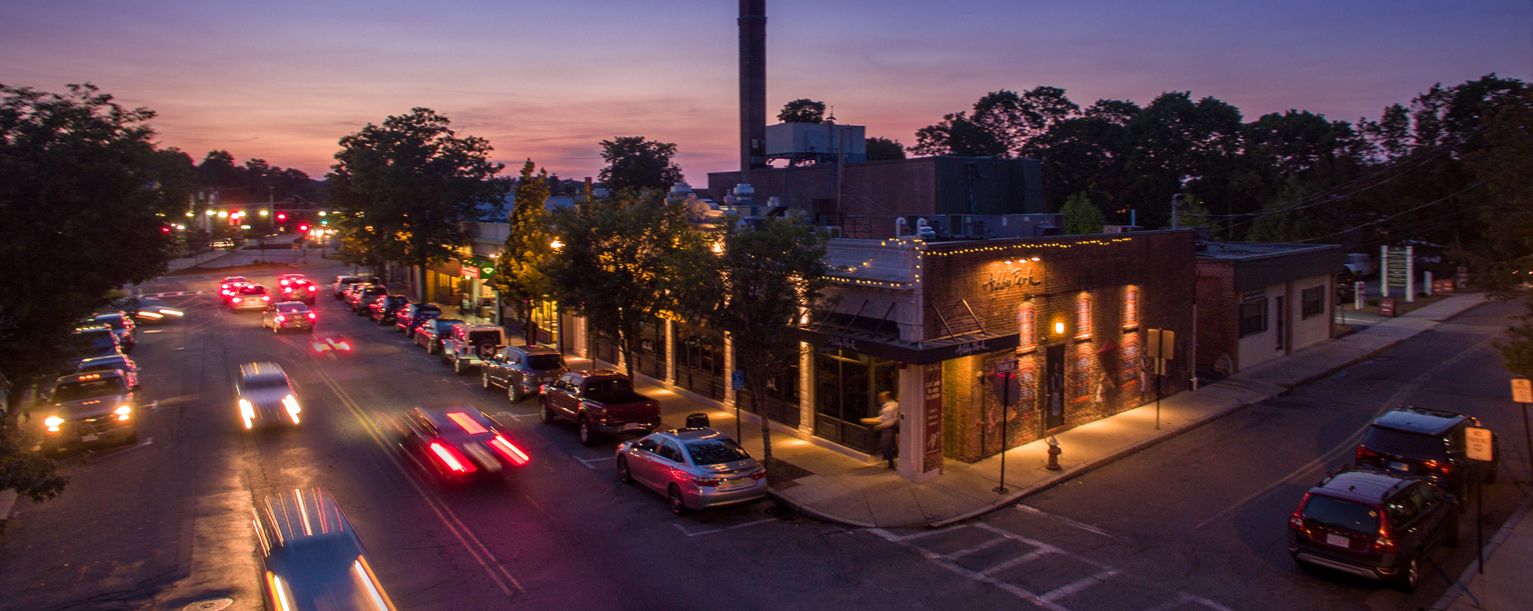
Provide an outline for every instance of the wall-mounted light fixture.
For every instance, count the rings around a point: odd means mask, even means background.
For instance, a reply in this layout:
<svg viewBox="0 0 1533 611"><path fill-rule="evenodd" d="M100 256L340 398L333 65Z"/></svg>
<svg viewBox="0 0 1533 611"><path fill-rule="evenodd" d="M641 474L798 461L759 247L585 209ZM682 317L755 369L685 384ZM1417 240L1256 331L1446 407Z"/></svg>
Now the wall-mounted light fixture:
<svg viewBox="0 0 1533 611"><path fill-rule="evenodd" d="M1054 334L1059 335L1063 335L1065 331L1065 323L1061 322L1055 322L1053 326L1053 330Z"/></svg>

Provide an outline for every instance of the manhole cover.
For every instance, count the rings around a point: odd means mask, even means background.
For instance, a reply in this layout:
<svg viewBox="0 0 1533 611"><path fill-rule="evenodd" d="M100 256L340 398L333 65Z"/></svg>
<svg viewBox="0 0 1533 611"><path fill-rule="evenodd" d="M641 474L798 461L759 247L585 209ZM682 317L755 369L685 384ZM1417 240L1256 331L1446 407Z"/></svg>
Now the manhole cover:
<svg viewBox="0 0 1533 611"><path fill-rule="evenodd" d="M219 598L208 599L191 603L184 607L182 611L220 611L232 605L234 601L231 598L221 597Z"/></svg>

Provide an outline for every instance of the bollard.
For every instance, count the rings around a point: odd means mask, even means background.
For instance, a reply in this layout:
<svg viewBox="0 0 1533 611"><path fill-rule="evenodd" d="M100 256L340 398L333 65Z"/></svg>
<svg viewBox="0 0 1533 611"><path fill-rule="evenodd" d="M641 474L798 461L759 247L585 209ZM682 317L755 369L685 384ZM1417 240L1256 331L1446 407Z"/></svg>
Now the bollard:
<svg viewBox="0 0 1533 611"><path fill-rule="evenodd" d="M1055 437L1050 436L1047 442L1049 447L1047 451L1048 457L1047 469L1056 471L1062 469L1057 459L1062 452Z"/></svg>

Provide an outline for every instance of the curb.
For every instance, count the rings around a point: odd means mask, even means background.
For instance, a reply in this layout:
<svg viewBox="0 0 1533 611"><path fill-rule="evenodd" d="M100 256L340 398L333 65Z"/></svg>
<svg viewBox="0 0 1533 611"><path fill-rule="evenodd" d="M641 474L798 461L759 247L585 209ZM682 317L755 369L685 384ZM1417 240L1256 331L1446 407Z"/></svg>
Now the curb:
<svg viewBox="0 0 1533 611"><path fill-rule="evenodd" d="M1533 499L1524 495L1524 499L1513 513L1503 524L1485 547L1484 555L1488 560L1504 541L1510 537L1512 531L1517 527L1533 505ZM1468 586L1474 581L1477 568L1477 564L1472 562L1464 571L1459 578L1434 604L1430 609L1439 610L1450 609L1455 602L1462 596L1467 594Z"/></svg>
<svg viewBox="0 0 1533 611"><path fill-rule="evenodd" d="M768 489L767 497L775 502L788 507L797 513L807 515L812 518L829 523L864 528L879 528L876 524L861 522L829 515L814 509L806 505L796 503L782 496L774 490Z"/></svg>

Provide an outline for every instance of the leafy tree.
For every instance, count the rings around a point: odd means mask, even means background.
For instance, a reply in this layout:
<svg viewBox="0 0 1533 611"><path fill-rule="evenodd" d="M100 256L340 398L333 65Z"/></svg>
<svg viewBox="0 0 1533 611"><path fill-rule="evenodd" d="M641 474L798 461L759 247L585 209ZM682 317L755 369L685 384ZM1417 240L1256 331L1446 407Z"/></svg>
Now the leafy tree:
<svg viewBox="0 0 1533 611"><path fill-rule="evenodd" d="M949 156L998 157L1006 155L1006 145L984 126L971 119L965 111L945 115L942 122L919 129L916 133L918 143L909 150L913 153L924 156Z"/></svg>
<svg viewBox="0 0 1533 611"><path fill-rule="evenodd" d="M1489 114L1488 129L1483 137L1483 146L1468 158L1469 168L1488 193L1486 203L1479 211L1479 221L1484 224L1483 241L1464 254L1471 263L1475 282L1503 298L1513 296L1529 278L1528 270L1533 270L1533 171L1528 160L1533 160L1533 90L1526 90L1500 103Z"/></svg>
<svg viewBox="0 0 1533 611"><path fill-rule="evenodd" d="M426 265L451 259L457 249L469 243L461 224L481 217L481 207L500 210L511 181L497 175L504 165L489 161L490 144L480 137L458 137L449 127L449 119L427 108L414 108L410 114L388 117L381 126L369 124L357 133L343 137L328 182L332 203L348 213L350 219L341 226L353 234L342 242L367 243L366 249L379 259L415 266L421 279Z"/></svg>
<svg viewBox="0 0 1533 611"><path fill-rule="evenodd" d="M824 260L827 237L803 220L773 217L751 227L730 222L719 243L718 256L702 260L690 268L691 276L684 306L690 316L730 335L736 362L741 367L754 409L761 417L761 431L764 447L764 463L769 464L771 457L770 435L764 406L768 380L781 376L799 360L799 344L793 329L801 312L819 305L828 282Z"/></svg>
<svg viewBox="0 0 1533 611"><path fill-rule="evenodd" d="M1084 191L1071 197L1060 211L1066 218L1066 233L1076 235L1102 233L1105 218L1100 209L1092 203L1089 197Z"/></svg>
<svg viewBox="0 0 1533 611"><path fill-rule="evenodd" d="M1126 209L1133 205L1125 201L1128 177L1123 171L1129 143L1125 125L1141 109L1131 102L1101 99L1078 116L1058 122L1046 132L1029 140L1021 152L1022 157L1044 160L1046 172L1046 192L1051 194L1051 207L1062 206L1068 195L1086 190L1111 210Z"/></svg>
<svg viewBox="0 0 1533 611"><path fill-rule="evenodd" d="M1008 157L1020 153L1029 141L1047 131L1055 125L1076 115L1080 108L1067 98L1063 89L1053 87L1041 86L1020 94L1005 90L989 93L976 102L973 109L973 121L990 131L1004 148Z"/></svg>
<svg viewBox="0 0 1533 611"><path fill-rule="evenodd" d="M14 384L5 417L0 419L0 490L13 489L37 502L57 495L65 483L47 459L19 452L23 444L16 427L22 388L45 381L69 361L73 346L65 340L78 321L106 303L109 290L158 277L173 254L171 233L165 232L170 216L183 214L192 193L185 189L187 167L177 165L179 151L157 151L148 121L155 114L146 108L126 109L92 85L70 85L63 95L0 85L0 219L0 321L0 376Z"/></svg>
<svg viewBox="0 0 1533 611"><path fill-rule="evenodd" d="M681 168L672 161L677 151L675 144L647 140L643 137L635 136L602 141L602 158L609 164L599 171L598 178L610 190L614 192L626 189L640 190L649 189L665 193L674 185L685 180Z"/></svg>
<svg viewBox="0 0 1533 611"><path fill-rule="evenodd" d="M868 161L897 160L906 158L905 148L898 141L878 137L866 138L865 149Z"/></svg>
<svg viewBox="0 0 1533 611"><path fill-rule="evenodd" d="M541 269L552 253L550 227L551 220L545 206L549 195L549 177L546 168L535 173L535 164L529 159L524 165L514 189L514 205L509 218L509 230L504 249L497 259L492 285L505 301L516 304L523 321L524 336L530 342L534 341L530 333L530 303L544 298L548 291L548 282Z"/></svg>
<svg viewBox="0 0 1533 611"><path fill-rule="evenodd" d="M543 265L551 296L570 312L586 318L596 335L618 346L624 356L628 375L632 378L640 325L663 312L675 311L680 297L692 288L680 280L707 254L708 236L691 228L684 203L667 201L654 191L622 190L614 196L583 204L577 208L556 210L553 214L554 234L562 244Z"/></svg>
<svg viewBox="0 0 1533 611"><path fill-rule="evenodd" d="M786 103L778 116L779 121L783 123L812 123L816 124L825 122L826 105L822 102L805 99L798 99Z"/></svg>

